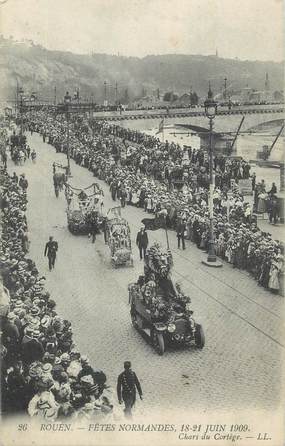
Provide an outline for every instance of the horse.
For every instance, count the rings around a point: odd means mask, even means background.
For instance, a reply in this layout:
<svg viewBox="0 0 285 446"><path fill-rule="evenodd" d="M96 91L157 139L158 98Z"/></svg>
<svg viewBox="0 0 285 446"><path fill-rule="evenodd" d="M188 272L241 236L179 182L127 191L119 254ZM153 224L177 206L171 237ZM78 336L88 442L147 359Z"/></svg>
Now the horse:
<svg viewBox="0 0 285 446"><path fill-rule="evenodd" d="M53 175L53 181L55 189L56 187L61 191L63 189L63 185L66 184L66 174L61 172L55 172Z"/></svg>

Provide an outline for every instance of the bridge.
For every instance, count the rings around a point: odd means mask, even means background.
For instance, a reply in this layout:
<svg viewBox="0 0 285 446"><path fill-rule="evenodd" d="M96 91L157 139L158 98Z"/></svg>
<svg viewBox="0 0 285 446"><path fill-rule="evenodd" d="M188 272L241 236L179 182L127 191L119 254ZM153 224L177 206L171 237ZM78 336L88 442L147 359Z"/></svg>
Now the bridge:
<svg viewBox="0 0 285 446"><path fill-rule="evenodd" d="M166 124L173 124L177 123L181 125L185 124L186 127L195 131L198 127L202 131L208 131L208 120L205 116L204 110L202 109L188 110L177 109L166 111L168 110L143 110L119 112L93 112L93 118L99 120L103 119L109 121L114 122L127 127L134 128L138 126L137 120L147 120L148 127L158 127L158 122L164 118ZM281 126L284 120L284 106L277 106L241 107L234 108L230 110L223 108L218 109L217 115L214 121L215 132L220 133L224 133L235 132L241 120L242 116L245 116L242 131L251 132L259 131L266 128L271 128Z"/></svg>
<svg viewBox="0 0 285 446"><path fill-rule="evenodd" d="M148 128L153 128L158 127L159 122L164 119L166 124L174 124L185 125L189 129L199 133L208 131L208 120L205 116L203 107L192 109L187 108L155 109L144 110L106 111L98 110L98 105L91 103L78 103L74 102L68 105L69 113L87 114L97 120L105 120L122 125L122 126L136 129L145 127L146 125L136 121L147 121ZM242 116L245 117L242 128L242 132L255 132L264 129L281 127L284 120L284 104L265 104L263 105L233 106L230 110L227 107L219 106L214 124L214 129L216 133L235 133L240 123ZM25 104L20 107L20 112L28 112L32 109L37 110L47 109L56 113L61 113L65 111L66 106L63 104L54 105L45 103L37 103L31 107Z"/></svg>

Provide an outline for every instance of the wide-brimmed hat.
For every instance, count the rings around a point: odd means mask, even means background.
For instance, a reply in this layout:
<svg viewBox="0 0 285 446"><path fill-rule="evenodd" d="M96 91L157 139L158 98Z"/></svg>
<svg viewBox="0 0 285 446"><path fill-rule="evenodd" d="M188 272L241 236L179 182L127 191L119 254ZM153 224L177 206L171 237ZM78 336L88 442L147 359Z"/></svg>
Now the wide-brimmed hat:
<svg viewBox="0 0 285 446"><path fill-rule="evenodd" d="M33 332L33 337L37 338L41 335L41 331L37 329L34 329Z"/></svg>
<svg viewBox="0 0 285 446"><path fill-rule="evenodd" d="M48 362L46 362L42 365L42 369L43 373L48 374L46 373L51 373L51 372L53 368L52 364Z"/></svg>
<svg viewBox="0 0 285 446"><path fill-rule="evenodd" d="M92 385L94 384L94 380L92 376L90 375L85 375L80 378L80 382L86 385Z"/></svg>
<svg viewBox="0 0 285 446"><path fill-rule="evenodd" d="M63 353L60 358L61 362L70 361L70 355L67 353Z"/></svg>
<svg viewBox="0 0 285 446"><path fill-rule="evenodd" d="M48 328L50 326L51 322L51 318L50 316L46 314L47 315L44 315L40 322L40 325L44 328Z"/></svg>
<svg viewBox="0 0 285 446"><path fill-rule="evenodd" d="M10 321L12 321L17 317L15 313L13 312L9 312L7 315L7 319Z"/></svg>
<svg viewBox="0 0 285 446"><path fill-rule="evenodd" d="M53 387L54 383L53 379L49 376L46 376L42 374L38 383L38 387L41 389L45 389L47 390Z"/></svg>
<svg viewBox="0 0 285 446"><path fill-rule="evenodd" d="M40 378L42 374L42 370L41 367L37 366L31 366L28 373L29 373L29 376L33 378Z"/></svg>
<svg viewBox="0 0 285 446"><path fill-rule="evenodd" d="M38 316L40 313L40 309L36 306L34 304L30 310L30 314L33 316Z"/></svg>
<svg viewBox="0 0 285 446"><path fill-rule="evenodd" d="M28 322L29 326L30 326L34 329L38 329L40 325L40 319L37 317L29 316L28 318Z"/></svg>

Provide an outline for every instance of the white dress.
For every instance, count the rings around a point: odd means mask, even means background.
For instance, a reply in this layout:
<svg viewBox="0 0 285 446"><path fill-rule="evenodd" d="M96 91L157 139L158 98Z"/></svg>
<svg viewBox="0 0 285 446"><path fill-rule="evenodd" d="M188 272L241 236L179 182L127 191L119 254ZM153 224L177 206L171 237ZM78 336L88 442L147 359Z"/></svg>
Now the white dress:
<svg viewBox="0 0 285 446"><path fill-rule="evenodd" d="M137 192L134 191L132 194L132 202L135 206L137 204L139 200L138 197Z"/></svg>

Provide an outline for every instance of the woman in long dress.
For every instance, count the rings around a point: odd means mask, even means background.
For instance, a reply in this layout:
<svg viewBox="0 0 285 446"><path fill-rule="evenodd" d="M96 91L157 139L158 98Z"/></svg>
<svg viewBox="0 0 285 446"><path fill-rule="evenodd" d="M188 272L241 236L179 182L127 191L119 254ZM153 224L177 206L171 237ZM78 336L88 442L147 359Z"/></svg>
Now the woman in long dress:
<svg viewBox="0 0 285 446"><path fill-rule="evenodd" d="M135 191L133 191L132 196L132 200L131 198L132 202L132 205L137 206L138 202L139 202L139 198L137 192Z"/></svg>
<svg viewBox="0 0 285 446"><path fill-rule="evenodd" d="M266 194L263 192L259 194L258 198L257 213L262 214L264 214L266 211Z"/></svg>
<svg viewBox="0 0 285 446"><path fill-rule="evenodd" d="M277 262L273 261L271 265L270 271L269 274L269 281L268 286L270 289L272 291L276 293L278 292L280 288L279 277L279 266Z"/></svg>
<svg viewBox="0 0 285 446"><path fill-rule="evenodd" d="M216 247L217 256L224 258L225 252L225 239L223 234L221 233L218 238L217 243L217 249Z"/></svg>
<svg viewBox="0 0 285 446"><path fill-rule="evenodd" d="M146 208L148 213L151 213L153 208L153 205L151 196L148 196L146 200Z"/></svg>

